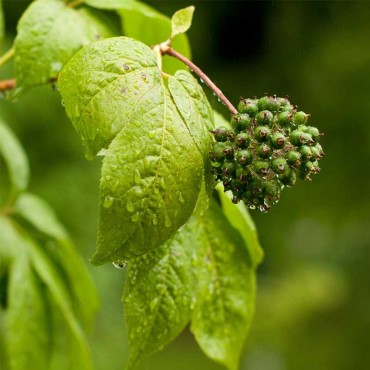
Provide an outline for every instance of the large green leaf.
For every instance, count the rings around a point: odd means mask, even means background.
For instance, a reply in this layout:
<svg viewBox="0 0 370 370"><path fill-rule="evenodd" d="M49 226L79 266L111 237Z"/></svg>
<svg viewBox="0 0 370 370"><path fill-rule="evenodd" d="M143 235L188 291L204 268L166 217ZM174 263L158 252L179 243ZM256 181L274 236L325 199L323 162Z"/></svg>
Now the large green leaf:
<svg viewBox="0 0 370 370"><path fill-rule="evenodd" d="M195 297L196 277L196 266L198 259L196 247L201 247L198 241L199 235L199 229L194 221L188 224L163 246L143 256L129 262L123 299L130 346L130 353L127 367L131 368L137 361L161 349L175 338L183 329L190 320L192 303Z"/></svg>
<svg viewBox="0 0 370 370"><path fill-rule="evenodd" d="M24 193L19 196L13 207L13 215L26 221L38 232L44 234L47 239L45 247L54 264L64 272L61 276L63 277L65 285L69 288L73 297L74 310L78 313L79 320L84 323L87 328L89 328L95 315L98 304L98 299L96 290L84 264L74 247L69 240L63 227L59 222L53 210L41 199L32 194ZM29 232L33 233L32 228Z"/></svg>
<svg viewBox="0 0 370 370"><path fill-rule="evenodd" d="M36 0L27 9L20 20L17 28L18 32L15 42L15 69L17 84L16 95L32 87L48 83L51 79L56 78L65 63L70 59L72 55L84 45L100 38L114 36L107 25L103 25L101 21L69 7L63 2L58 0Z"/></svg>
<svg viewBox="0 0 370 370"><path fill-rule="evenodd" d="M261 246L259 242L256 228L254 223L243 201L236 204L232 203L230 197L223 190L223 186L220 184L218 184L217 188L221 203L223 211L232 226L239 231L244 240L249 253L251 262L254 267L257 267L261 263L264 254Z"/></svg>
<svg viewBox="0 0 370 370"><path fill-rule="evenodd" d="M198 281L197 302L193 311L191 329L202 350L212 359L224 365L231 370L236 370L245 339L253 316L255 295L255 272L251 265L249 256L243 239L237 230L233 228L219 206L213 201L209 210L200 223L203 231L202 242L206 247L204 259L203 273Z"/></svg>
<svg viewBox="0 0 370 370"><path fill-rule="evenodd" d="M59 88L68 114L82 139L90 158L99 151L104 155L100 191L100 219L98 237L98 250L91 262L96 264L133 258L159 246L172 236L189 218L194 208L203 180L203 160L208 151L204 152L206 146L199 146L194 132L190 132L188 118L181 116L163 81L152 50L140 42L124 37L119 37L88 45L74 56L60 74ZM199 131L204 133L205 119L199 122ZM189 99L184 93L183 99Z"/></svg>
<svg viewBox="0 0 370 370"><path fill-rule="evenodd" d="M10 370L24 370L33 369L48 370L50 351L52 344L49 337L50 329L48 319L49 315L48 308L44 299L42 290L32 269L30 262L24 252L15 261L12 265L9 274L8 297L6 313L6 342Z"/></svg>
<svg viewBox="0 0 370 370"><path fill-rule="evenodd" d="M11 185L12 185L14 194L24 190L27 187L29 179L29 170L28 161L23 149L15 136L9 128L5 125L0 116L0 155L4 160L7 167ZM3 172L1 175L3 176Z"/></svg>

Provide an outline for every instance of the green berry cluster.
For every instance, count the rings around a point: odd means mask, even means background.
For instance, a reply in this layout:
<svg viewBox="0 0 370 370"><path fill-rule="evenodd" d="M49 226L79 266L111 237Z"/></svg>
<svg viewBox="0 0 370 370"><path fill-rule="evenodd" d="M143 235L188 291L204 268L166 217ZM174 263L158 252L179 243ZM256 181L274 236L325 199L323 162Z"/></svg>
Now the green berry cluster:
<svg viewBox="0 0 370 370"><path fill-rule="evenodd" d="M221 126L212 131L215 141L211 150L212 170L216 179L223 182L225 191L231 190L233 194L233 202L237 203L242 199L249 208L267 212L271 206L279 201L281 191L285 186L290 187L296 183L296 179L311 180L311 175L320 172L319 161L324 154L318 138L322 135L316 127L306 125L309 115L297 109L287 98L279 98L275 96L265 96L259 99L247 99L241 98L238 107L238 113L231 117L231 128Z"/></svg>

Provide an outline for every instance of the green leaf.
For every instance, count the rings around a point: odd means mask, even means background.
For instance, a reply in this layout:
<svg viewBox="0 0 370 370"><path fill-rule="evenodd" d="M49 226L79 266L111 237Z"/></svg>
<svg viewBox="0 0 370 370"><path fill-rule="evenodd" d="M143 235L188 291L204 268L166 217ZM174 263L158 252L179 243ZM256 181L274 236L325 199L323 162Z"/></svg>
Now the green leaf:
<svg viewBox="0 0 370 370"><path fill-rule="evenodd" d="M213 110L214 120L214 128L216 128L220 126L222 126L226 127L231 128L229 121L226 120L223 115L222 115L218 112L215 110Z"/></svg>
<svg viewBox="0 0 370 370"><path fill-rule="evenodd" d="M107 26L103 26L101 22L95 20L90 16L86 22L86 14L71 8L61 1L57 0L35 0L25 12L20 20L17 28L18 32L15 42L15 70L17 82L17 88L14 94L16 96L32 87L48 83L52 79L56 78L63 66L71 57L76 52L84 45L104 36L112 36Z"/></svg>
<svg viewBox="0 0 370 370"><path fill-rule="evenodd" d="M171 34L171 19L145 4L135 1L127 2L119 11L118 11L122 19L123 30L125 35L141 41L149 46L153 46L161 43L167 40ZM191 53L189 43L186 35L181 33L172 43L172 47L179 52L189 58ZM169 74L173 74L179 69L184 68L184 64L176 59L168 56L163 57L163 70Z"/></svg>
<svg viewBox="0 0 370 370"><path fill-rule="evenodd" d="M197 302L193 311L191 329L202 350L212 359L224 365L230 370L236 370L245 339L250 325L254 310L255 290L255 273L251 265L244 241L238 231L232 227L219 206L213 201L208 212L202 220L203 242L206 246L206 252L204 257L205 265L203 273L198 280Z"/></svg>
<svg viewBox="0 0 370 370"><path fill-rule="evenodd" d="M66 239L67 237L66 233L63 227L59 222L53 210L48 204L38 197L29 193L22 193L16 200L12 208L12 214L18 215L28 222L39 231L57 240Z"/></svg>
<svg viewBox="0 0 370 370"><path fill-rule="evenodd" d="M245 242L253 267L257 267L262 261L264 254L258 239L257 231L253 221L244 202L240 202L237 204L232 203L231 198L224 192L221 183L216 188L220 198L223 211L232 226L239 231Z"/></svg>
<svg viewBox="0 0 370 370"><path fill-rule="evenodd" d="M112 10L119 9L130 3L137 2L133 0L85 0L84 3L90 6L101 9L107 9Z"/></svg>
<svg viewBox="0 0 370 370"><path fill-rule="evenodd" d="M169 241L161 247L143 256L129 262L125 285L124 297L123 297L130 349L129 358L127 368L131 368L139 360L160 350L174 339L180 333L190 320L192 303L195 296L195 289L197 282L194 267L197 261L197 251L195 247L198 243L199 231L194 222L190 222Z"/></svg>
<svg viewBox="0 0 370 370"><path fill-rule="evenodd" d="M87 270L82 260L69 240L63 227L59 222L54 212L49 205L39 198L32 194L24 193L18 197L13 207L13 215L21 218L28 223L39 232L43 234L48 238L45 247L54 264L64 271L63 276L66 285L71 291L73 298L74 308L78 315L79 320L84 323L86 328L90 327L98 307L98 299L96 290Z"/></svg>
<svg viewBox="0 0 370 370"><path fill-rule="evenodd" d="M8 291L8 302L6 312L6 340L10 369L15 370L32 369L49 370L48 364L51 344L49 336L50 330L48 319L49 313L44 299L42 290L35 276L27 256L23 252L16 260L10 269Z"/></svg>
<svg viewBox="0 0 370 370"><path fill-rule="evenodd" d="M91 369L92 367L90 352L86 338L84 333L73 311L74 301L72 297L71 297L58 269L42 247L31 239L27 237L26 242L32 264L36 273L46 286L50 295L50 299L59 309L63 318L64 324L70 332L73 339L74 345L73 352L78 354L78 358L75 359L79 366L71 367L74 369Z"/></svg>
<svg viewBox="0 0 370 370"><path fill-rule="evenodd" d="M191 27L193 15L195 8L194 6L190 6L179 10L173 14L171 21L171 30L172 28L171 38L172 38L180 34L184 33Z"/></svg>
<svg viewBox="0 0 370 370"><path fill-rule="evenodd" d="M92 260L95 265L111 261L115 262L132 258L160 246L167 240L189 219L197 200L203 179L203 164L204 152L198 147L194 137L189 130L189 122L182 117L163 82L152 50L140 42L123 37L106 40L89 45L76 54L60 74L60 89L67 113L74 124L84 143L89 157L99 152L104 155L100 191L100 218L98 236L98 250ZM205 130L200 125L199 130Z"/></svg>
<svg viewBox="0 0 370 370"><path fill-rule="evenodd" d="M29 170L28 161L26 156L19 142L15 136L9 128L8 128L0 117L0 155L2 156L7 167L10 180L13 190L13 196L17 193L23 191L27 187L29 179Z"/></svg>

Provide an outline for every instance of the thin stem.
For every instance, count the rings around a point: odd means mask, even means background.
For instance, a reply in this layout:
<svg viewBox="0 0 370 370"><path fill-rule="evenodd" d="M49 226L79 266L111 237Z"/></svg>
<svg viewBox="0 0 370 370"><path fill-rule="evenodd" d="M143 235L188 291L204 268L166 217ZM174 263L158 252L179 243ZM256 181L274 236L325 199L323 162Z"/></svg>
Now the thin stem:
<svg viewBox="0 0 370 370"><path fill-rule="evenodd" d="M16 79L12 78L14 79L1 80L0 83L0 91L4 92L10 90L14 89L16 86ZM57 76L49 79L48 83L53 83L57 81L58 77L59 76Z"/></svg>
<svg viewBox="0 0 370 370"><path fill-rule="evenodd" d="M1 66L11 59L14 55L15 51L15 48L13 47L10 49L0 57L0 66Z"/></svg>
<svg viewBox="0 0 370 370"><path fill-rule="evenodd" d="M4 80L0 81L0 91L5 91L14 89L16 85L16 80L14 79L7 79L9 80Z"/></svg>
<svg viewBox="0 0 370 370"><path fill-rule="evenodd" d="M160 48L162 55L166 54L176 58L182 62L187 66L195 73L199 76L202 81L207 85L224 104L229 110L233 114L237 114L238 112L237 110L221 91L203 71L197 66L187 58L170 47L166 41L165 43L161 44Z"/></svg>

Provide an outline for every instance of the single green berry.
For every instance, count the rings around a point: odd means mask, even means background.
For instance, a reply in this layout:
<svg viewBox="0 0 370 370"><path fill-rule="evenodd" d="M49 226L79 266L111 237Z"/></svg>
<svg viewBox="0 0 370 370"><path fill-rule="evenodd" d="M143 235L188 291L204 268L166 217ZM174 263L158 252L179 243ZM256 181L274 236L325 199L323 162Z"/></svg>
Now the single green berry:
<svg viewBox="0 0 370 370"><path fill-rule="evenodd" d="M300 111L295 113L294 118L293 120L294 124L299 125L305 125L307 122L309 115L308 115L304 112Z"/></svg>
<svg viewBox="0 0 370 370"><path fill-rule="evenodd" d="M302 160L305 161L309 160L312 156L313 155L312 151L310 147L306 145L302 145L302 146L298 148L298 150L301 155Z"/></svg>
<svg viewBox="0 0 370 370"><path fill-rule="evenodd" d="M231 176L235 174L236 169L236 165L235 161L225 161L222 167L222 171L224 175L229 176Z"/></svg>
<svg viewBox="0 0 370 370"><path fill-rule="evenodd" d="M275 112L279 109L280 105L280 104L276 96L272 97L268 96L264 96L258 100L258 109L261 113L261 111L266 111Z"/></svg>
<svg viewBox="0 0 370 370"><path fill-rule="evenodd" d="M318 143L314 144L311 148L316 148L319 154L318 157L319 159L323 157L326 154L323 151L322 147L320 143Z"/></svg>
<svg viewBox="0 0 370 370"><path fill-rule="evenodd" d="M273 170L276 174L282 174L287 171L288 167L289 169L287 162L284 158L279 157L272 160L271 165L271 166Z"/></svg>
<svg viewBox="0 0 370 370"><path fill-rule="evenodd" d="M267 110L263 110L256 115L256 119L259 125L271 125L271 124L273 121L274 116L271 112Z"/></svg>
<svg viewBox="0 0 370 370"><path fill-rule="evenodd" d="M227 159L233 159L234 157L234 150L232 146L228 144L224 147L223 152L226 160Z"/></svg>
<svg viewBox="0 0 370 370"><path fill-rule="evenodd" d="M254 172L255 172L260 175L265 176L268 174L270 165L268 161L255 161L252 165Z"/></svg>
<svg viewBox="0 0 370 370"><path fill-rule="evenodd" d="M226 147L226 143L220 142L218 142L213 145L212 150L210 153L211 160L214 162L223 162L225 158L224 150Z"/></svg>
<svg viewBox="0 0 370 370"><path fill-rule="evenodd" d="M306 133L310 134L313 140L313 141L317 142L319 140L320 134L319 130L315 127L311 126L307 126L305 130Z"/></svg>
<svg viewBox="0 0 370 370"><path fill-rule="evenodd" d="M281 133L275 133L271 135L270 140L273 147L273 148L278 149L280 149L284 147L286 139L284 135Z"/></svg>
<svg viewBox="0 0 370 370"><path fill-rule="evenodd" d="M292 150L290 151L288 151L285 156L286 159L288 164L293 166L297 166L300 165L301 162L300 161L302 155L298 151Z"/></svg>
<svg viewBox="0 0 370 370"><path fill-rule="evenodd" d="M286 105L281 107L281 112L285 112L294 113L296 109L294 105L288 104Z"/></svg>
<svg viewBox="0 0 370 370"><path fill-rule="evenodd" d="M248 114L244 113L237 113L231 117L231 124L235 131L239 132L247 129L251 124L251 119Z"/></svg>
<svg viewBox="0 0 370 370"><path fill-rule="evenodd" d="M319 173L321 170L320 166L319 168L319 163L317 160L312 162L313 164L313 172L315 173Z"/></svg>
<svg viewBox="0 0 370 370"><path fill-rule="evenodd" d="M285 173L279 176L279 179L282 184L287 186L290 187L294 186L296 182L296 178L297 178L296 174L293 170L289 169L285 172Z"/></svg>
<svg viewBox="0 0 370 370"><path fill-rule="evenodd" d="M296 146L300 146L309 143L314 143L310 134L306 133L299 129L297 129L291 132L289 137L292 144Z"/></svg>
<svg viewBox="0 0 370 370"><path fill-rule="evenodd" d="M268 205L272 205L278 202L280 198L281 187L281 183L277 180L266 181L264 188L265 201Z"/></svg>
<svg viewBox="0 0 370 370"><path fill-rule="evenodd" d="M255 116L258 112L258 107L256 103L256 100L249 99L245 99L241 98L238 105L237 109L239 113L245 113L249 115L249 117L255 117Z"/></svg>
<svg viewBox="0 0 370 370"><path fill-rule="evenodd" d="M255 138L258 142L262 142L267 141L268 138L270 134L270 130L268 127L262 126L257 126L254 131L254 134Z"/></svg>
<svg viewBox="0 0 370 370"><path fill-rule="evenodd" d="M253 159L253 155L251 151L247 150L240 150L236 152L236 161L242 166L246 166L252 163Z"/></svg>
<svg viewBox="0 0 370 370"><path fill-rule="evenodd" d="M224 142L228 140L228 136L230 132L230 131L228 128L221 126L212 131L212 132L217 142Z"/></svg>
<svg viewBox="0 0 370 370"><path fill-rule="evenodd" d="M236 134L235 141L235 145L236 145L241 148L244 148L249 146L251 139L250 135L249 134L245 132L242 132L237 135Z"/></svg>
<svg viewBox="0 0 370 370"><path fill-rule="evenodd" d="M283 98L279 97L280 98L277 98L278 103L280 104L280 108L284 107L285 106L290 104L289 100L287 98Z"/></svg>
<svg viewBox="0 0 370 370"><path fill-rule="evenodd" d="M239 183L243 184L247 183L247 182L251 177L250 171L245 167L237 167L236 172L236 178L239 182Z"/></svg>
<svg viewBox="0 0 370 370"><path fill-rule="evenodd" d="M271 156L272 152L271 146L266 143L260 143L256 148L257 153L260 158L267 158Z"/></svg>
<svg viewBox="0 0 370 370"><path fill-rule="evenodd" d="M280 112L277 116L277 120L278 124L284 127L288 127L292 124L293 120L293 115L291 112L287 111L282 111L284 112Z"/></svg>

